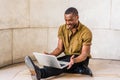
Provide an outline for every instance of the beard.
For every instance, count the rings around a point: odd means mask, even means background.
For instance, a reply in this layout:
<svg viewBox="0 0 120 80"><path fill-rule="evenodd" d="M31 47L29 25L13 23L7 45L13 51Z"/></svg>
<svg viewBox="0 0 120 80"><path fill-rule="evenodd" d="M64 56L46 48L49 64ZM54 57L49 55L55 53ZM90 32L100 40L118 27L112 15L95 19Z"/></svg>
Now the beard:
<svg viewBox="0 0 120 80"><path fill-rule="evenodd" d="M71 25L67 25L67 29L73 30L71 29L76 28L76 24L69 24Z"/></svg>

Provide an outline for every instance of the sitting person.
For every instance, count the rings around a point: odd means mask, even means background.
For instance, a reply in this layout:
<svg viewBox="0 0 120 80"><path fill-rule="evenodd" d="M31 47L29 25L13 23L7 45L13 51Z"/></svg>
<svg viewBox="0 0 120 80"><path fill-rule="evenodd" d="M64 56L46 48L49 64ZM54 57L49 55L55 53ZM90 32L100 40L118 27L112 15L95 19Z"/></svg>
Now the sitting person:
<svg viewBox="0 0 120 80"><path fill-rule="evenodd" d="M50 53L44 52L45 54L57 56L64 52L65 56L58 58L58 60L66 61L69 62L69 65L66 67L62 69L53 68L53 67L44 66L43 68L39 68L38 66L33 63L32 59L28 56L25 57L25 62L31 73L32 79L35 80L39 80L43 78L47 78L51 76L55 76L60 74L63 73L73 73L84 74L92 76L92 72L91 71L88 67L89 61L90 56L91 58L90 51L91 44L92 38L92 34L90 30L79 21L79 17L77 9L73 7L71 7L67 9L64 14L64 18L66 23L62 25L59 27L58 36L58 43L57 48Z"/></svg>

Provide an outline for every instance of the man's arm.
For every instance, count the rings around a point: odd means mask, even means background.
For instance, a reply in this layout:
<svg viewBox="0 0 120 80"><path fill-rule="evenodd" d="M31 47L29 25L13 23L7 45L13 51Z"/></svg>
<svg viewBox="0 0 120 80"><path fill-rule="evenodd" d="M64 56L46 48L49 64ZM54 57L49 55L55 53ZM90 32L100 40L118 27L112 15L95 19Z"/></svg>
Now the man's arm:
<svg viewBox="0 0 120 80"><path fill-rule="evenodd" d="M81 54L77 57L75 58L74 59L74 63L76 63L84 61L86 59L90 52L90 45L83 45Z"/></svg>
<svg viewBox="0 0 120 80"><path fill-rule="evenodd" d="M83 45L81 54L77 57L75 59L73 54L73 56L71 56L69 65L67 69L70 69L74 63L76 63L84 61L87 57L90 52L90 44L89 46L87 45Z"/></svg>
<svg viewBox="0 0 120 80"><path fill-rule="evenodd" d="M63 44L62 39L59 38L58 40L58 44L56 49L54 50L52 50L54 51L50 53L50 55L54 55L57 56L63 52ZM46 53L46 52L45 51L45 53Z"/></svg>

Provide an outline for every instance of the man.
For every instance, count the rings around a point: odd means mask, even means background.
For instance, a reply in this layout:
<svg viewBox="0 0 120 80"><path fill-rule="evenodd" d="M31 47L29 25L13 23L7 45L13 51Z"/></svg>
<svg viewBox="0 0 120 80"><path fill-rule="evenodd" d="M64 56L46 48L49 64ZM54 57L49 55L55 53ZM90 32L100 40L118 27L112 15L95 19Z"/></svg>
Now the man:
<svg viewBox="0 0 120 80"><path fill-rule="evenodd" d="M52 76L58 75L62 73L73 73L84 74L92 76L92 72L91 71L88 67L90 55L90 49L92 38L92 34L90 30L85 26L79 22L79 17L77 9L73 7L69 7L65 12L64 17L66 23L60 26L58 33L58 45L56 49L52 52L51 51L50 55L54 55L57 56L63 52L65 53L65 56L58 58L58 60L67 61L69 62L69 65L66 67L62 69L60 69L44 66L44 68L40 68L33 63L32 59L28 56L25 57L25 62L31 73L32 79L35 80L40 80L42 78L46 78ZM49 53L45 52L43 53L47 54Z"/></svg>

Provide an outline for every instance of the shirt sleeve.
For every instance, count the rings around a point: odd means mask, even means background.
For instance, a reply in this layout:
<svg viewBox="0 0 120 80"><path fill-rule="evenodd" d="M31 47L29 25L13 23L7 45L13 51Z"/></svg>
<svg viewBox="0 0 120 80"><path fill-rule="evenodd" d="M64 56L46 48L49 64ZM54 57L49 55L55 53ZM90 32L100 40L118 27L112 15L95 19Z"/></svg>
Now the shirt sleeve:
<svg viewBox="0 0 120 80"><path fill-rule="evenodd" d="M91 41L92 43L92 32L90 30L86 32L83 36L83 45L88 45L88 46L92 44Z"/></svg>
<svg viewBox="0 0 120 80"><path fill-rule="evenodd" d="M62 25L61 27L60 25L58 32L58 38L62 39L63 35Z"/></svg>

